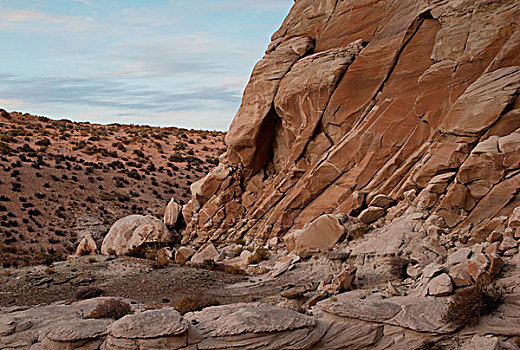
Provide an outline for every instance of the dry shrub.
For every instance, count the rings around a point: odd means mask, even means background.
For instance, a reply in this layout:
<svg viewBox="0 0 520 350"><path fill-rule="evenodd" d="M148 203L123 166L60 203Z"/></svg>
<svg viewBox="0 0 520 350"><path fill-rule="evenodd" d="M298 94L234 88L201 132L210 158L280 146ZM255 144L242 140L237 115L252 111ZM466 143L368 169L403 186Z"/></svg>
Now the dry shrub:
<svg viewBox="0 0 520 350"><path fill-rule="evenodd" d="M224 272L230 274L244 275L246 274L245 270L235 266L227 265L214 262L216 261L210 260L208 259L198 266L200 268L212 271L219 271Z"/></svg>
<svg viewBox="0 0 520 350"><path fill-rule="evenodd" d="M76 300L82 300L94 298L101 296L104 292L104 290L98 287L92 286L87 286L85 287L79 287L75 293L74 298Z"/></svg>
<svg viewBox="0 0 520 350"><path fill-rule="evenodd" d="M496 284L492 284L485 286L481 283L477 283L473 286L458 290L448 306L446 313L443 317L443 321L459 327L463 327L467 325L473 326L477 324L481 316L491 313L497 309L502 303L502 290Z"/></svg>
<svg viewBox="0 0 520 350"><path fill-rule="evenodd" d="M98 305L88 316L90 318L100 319L111 318L116 320L121 318L126 315L134 313L129 303L116 299L109 299Z"/></svg>
<svg viewBox="0 0 520 350"><path fill-rule="evenodd" d="M181 298L178 302L174 309L178 311L182 315L186 314L186 313L195 311L199 311L206 307L220 305L220 304L216 298L208 296L194 294L193 296L189 296Z"/></svg>
<svg viewBox="0 0 520 350"><path fill-rule="evenodd" d="M267 249L262 247L256 249L253 254L248 260L249 264L256 264L262 261L267 259L269 257L269 253Z"/></svg>
<svg viewBox="0 0 520 350"><path fill-rule="evenodd" d="M405 279L408 277L406 272L408 264L411 263L409 259L398 256L394 256L389 259L390 273L395 276L401 279Z"/></svg>

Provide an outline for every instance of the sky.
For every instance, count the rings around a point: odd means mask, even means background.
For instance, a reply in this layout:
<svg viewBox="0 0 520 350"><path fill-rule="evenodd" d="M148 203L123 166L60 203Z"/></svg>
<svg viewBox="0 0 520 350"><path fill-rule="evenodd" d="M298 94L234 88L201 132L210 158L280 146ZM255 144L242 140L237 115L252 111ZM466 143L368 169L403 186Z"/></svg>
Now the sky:
<svg viewBox="0 0 520 350"><path fill-rule="evenodd" d="M54 119L66 119L96 123L115 123L140 124L214 130L227 130L240 104L243 91L255 63L262 57L272 35L279 27L295 0L8 0L0 0L0 108L8 110L47 116Z"/></svg>

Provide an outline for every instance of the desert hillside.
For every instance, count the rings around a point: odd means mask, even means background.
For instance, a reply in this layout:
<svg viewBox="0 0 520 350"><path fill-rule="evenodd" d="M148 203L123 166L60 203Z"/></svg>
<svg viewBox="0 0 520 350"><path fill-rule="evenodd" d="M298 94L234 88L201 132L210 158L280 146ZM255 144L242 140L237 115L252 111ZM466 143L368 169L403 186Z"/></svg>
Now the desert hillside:
<svg viewBox="0 0 520 350"><path fill-rule="evenodd" d="M0 257L4 266L59 260L74 252L78 243L85 234L90 233L99 243L116 219L132 214L154 215L162 219L166 204L173 198L181 205L188 201L190 184L203 176L218 162L217 158L224 150L221 132L214 132L115 124L108 126L49 119L15 112L9 113L2 110L0 117Z"/></svg>

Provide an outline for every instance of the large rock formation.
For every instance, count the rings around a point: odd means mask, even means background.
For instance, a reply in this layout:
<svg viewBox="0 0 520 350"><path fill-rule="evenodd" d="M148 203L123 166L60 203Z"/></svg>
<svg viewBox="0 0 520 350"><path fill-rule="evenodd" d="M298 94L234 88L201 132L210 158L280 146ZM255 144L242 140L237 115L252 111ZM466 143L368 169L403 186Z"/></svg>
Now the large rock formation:
<svg viewBox="0 0 520 350"><path fill-rule="evenodd" d="M162 221L152 216L130 215L115 222L104 239L101 248L101 253L105 255L115 254L118 255L125 255L132 249L147 243L162 242L172 242L174 237Z"/></svg>
<svg viewBox="0 0 520 350"><path fill-rule="evenodd" d="M418 197L411 204L440 217L446 229L459 230L461 236L470 237L495 218L510 214L520 203L520 160L518 153L520 142L520 4L515 0L492 1L424 0L382 1L298 0L279 30L275 33L263 59L256 66L244 94L243 102L225 139L229 150L221 158L221 164L205 178L192 185L193 198L183 211L187 224L184 242L245 238L247 242L265 243L268 239L301 228L323 214L363 215L366 223L387 213L378 206L366 211L376 195L385 194L395 200Z"/></svg>

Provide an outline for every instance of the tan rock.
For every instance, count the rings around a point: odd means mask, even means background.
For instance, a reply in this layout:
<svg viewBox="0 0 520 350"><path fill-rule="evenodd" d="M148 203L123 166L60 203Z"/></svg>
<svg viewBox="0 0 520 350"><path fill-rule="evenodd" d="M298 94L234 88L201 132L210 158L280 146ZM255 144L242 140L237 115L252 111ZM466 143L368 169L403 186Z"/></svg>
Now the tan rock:
<svg viewBox="0 0 520 350"><path fill-rule="evenodd" d="M489 265L489 261L485 255L480 252L473 257L469 260L467 267L467 271L474 281L478 281L479 279L483 278L487 279L486 272L486 268L487 269Z"/></svg>
<svg viewBox="0 0 520 350"><path fill-rule="evenodd" d="M333 279L332 284L338 286L338 290L339 292L344 291L348 291L351 287L356 277L357 268L353 266L350 266L342 271L340 274Z"/></svg>
<svg viewBox="0 0 520 350"><path fill-rule="evenodd" d="M449 271L449 275L453 281L454 285L458 287L468 286L472 284L472 280L470 275L468 274L467 269L467 263L459 263L451 268Z"/></svg>
<svg viewBox="0 0 520 350"><path fill-rule="evenodd" d="M369 205L370 206L378 207L382 208L386 210L394 202L393 198L383 194L377 194L372 200Z"/></svg>
<svg viewBox="0 0 520 350"><path fill-rule="evenodd" d="M183 334L187 331L188 325L178 312L170 308L164 308L164 309L144 311L145 312L125 316L112 324L109 328L110 335L115 338L132 339L144 339Z"/></svg>
<svg viewBox="0 0 520 350"><path fill-rule="evenodd" d="M384 216L386 212L383 208L377 207L369 207L360 213L359 218L359 220L366 224L370 224L376 221L380 218Z"/></svg>
<svg viewBox="0 0 520 350"><path fill-rule="evenodd" d="M299 233L295 234L295 247L294 251L299 254L304 252L309 249L318 249L323 251L328 250L335 246L338 241L345 237L346 231L339 218L337 215L326 214L319 217L307 226L302 229Z"/></svg>
<svg viewBox="0 0 520 350"><path fill-rule="evenodd" d="M97 252L97 247L96 243L90 233L87 233L84 237L80 242L76 250L75 255L78 256L82 256L96 254Z"/></svg>
<svg viewBox="0 0 520 350"><path fill-rule="evenodd" d="M453 285L450 277L445 273L443 273L438 276L430 280L427 287L429 295L436 296L443 296L451 294L453 290Z"/></svg>
<svg viewBox="0 0 520 350"><path fill-rule="evenodd" d="M488 255L488 256L490 263L488 270L492 275L496 275L500 273L502 269L505 264L503 260L496 254L490 254L492 255Z"/></svg>
<svg viewBox="0 0 520 350"><path fill-rule="evenodd" d="M118 255L124 255L132 248L141 246L142 244L156 242L171 242L173 239L173 235L167 228L162 221L152 216L131 215L119 220L113 225L103 241L101 249L101 253L108 256L112 251Z"/></svg>
<svg viewBox="0 0 520 350"><path fill-rule="evenodd" d="M518 207L514 209L509 220L509 227L515 228L519 228L520 226L520 207Z"/></svg>
<svg viewBox="0 0 520 350"><path fill-rule="evenodd" d="M172 198L165 209L163 221L165 225L173 227L176 225L180 217L182 210L182 206L176 202L174 198Z"/></svg>
<svg viewBox="0 0 520 350"><path fill-rule="evenodd" d="M178 249L175 254L175 262L179 264L183 264L189 260L196 252L196 250L192 248L183 246Z"/></svg>
<svg viewBox="0 0 520 350"><path fill-rule="evenodd" d="M499 250L504 251L508 250L512 248L516 248L518 246L518 242L514 238L510 237L504 237L499 247Z"/></svg>
<svg viewBox="0 0 520 350"><path fill-rule="evenodd" d="M200 247L199 250L192 256L190 261L195 264L201 264L208 260L213 261L214 261L219 258L219 253L215 247L212 243L209 242Z"/></svg>

